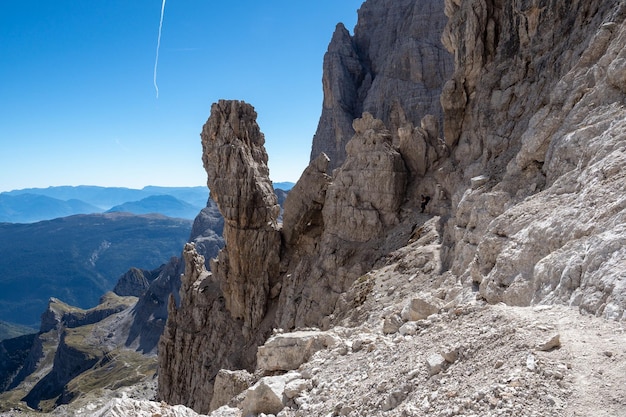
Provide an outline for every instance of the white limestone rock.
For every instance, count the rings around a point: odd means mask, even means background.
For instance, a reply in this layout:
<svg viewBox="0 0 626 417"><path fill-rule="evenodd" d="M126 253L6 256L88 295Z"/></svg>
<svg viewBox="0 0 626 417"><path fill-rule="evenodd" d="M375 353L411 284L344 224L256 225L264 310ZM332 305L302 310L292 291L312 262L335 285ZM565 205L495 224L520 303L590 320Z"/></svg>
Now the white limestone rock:
<svg viewBox="0 0 626 417"><path fill-rule="evenodd" d="M425 319L434 314L437 314L444 304L442 300L434 297L429 294L421 294L410 299L403 309L401 315L405 321L416 321Z"/></svg>
<svg viewBox="0 0 626 417"><path fill-rule="evenodd" d="M428 371L431 376L435 375L439 373L443 370L446 365L446 360L441 354L435 353L428 356L426 360L426 363Z"/></svg>
<svg viewBox="0 0 626 417"><path fill-rule="evenodd" d="M250 387L254 381L254 376L245 370L240 370L234 371L222 369L218 373L215 379L213 391L213 394L210 405L210 410L215 410L227 404L236 396Z"/></svg>
<svg viewBox="0 0 626 417"><path fill-rule="evenodd" d="M298 331L294 332L278 334L271 337L264 345L259 347L257 353L257 368L267 371L276 371L280 370L284 371L297 369L301 364L305 362L316 352L323 349L334 347L339 344L340 340L337 336L329 332L315 331Z"/></svg>
<svg viewBox="0 0 626 417"><path fill-rule="evenodd" d="M295 380L301 379L300 373L288 373L284 375L266 377L262 378L244 393L245 397L240 406L243 416L254 415L262 413L269 414L278 414L285 406L288 399L285 390L288 384ZM288 392L293 393L293 386L291 386Z"/></svg>
<svg viewBox="0 0 626 417"><path fill-rule="evenodd" d="M108 402L105 406L98 410L93 412L92 417L153 417L157 416L164 417L206 417L205 415L197 413L191 409L181 405L171 405L161 402L161 403L150 401L127 398L116 398ZM235 417L235 414L228 415L226 414L221 414L221 417Z"/></svg>

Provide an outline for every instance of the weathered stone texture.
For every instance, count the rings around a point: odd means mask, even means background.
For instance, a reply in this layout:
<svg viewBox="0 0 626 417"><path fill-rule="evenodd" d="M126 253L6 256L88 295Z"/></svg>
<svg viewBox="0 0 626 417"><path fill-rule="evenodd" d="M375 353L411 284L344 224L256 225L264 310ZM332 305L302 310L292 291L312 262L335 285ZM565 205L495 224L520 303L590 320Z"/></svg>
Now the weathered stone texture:
<svg viewBox="0 0 626 417"><path fill-rule="evenodd" d="M225 247L211 263L212 274L206 271L203 257L197 254L194 245L188 244L184 250L185 268L180 293L180 306L170 299L168 324L159 344L159 395L168 402L186 404L199 411L209 410L213 389L213 381L220 369L250 369L254 367L256 348L266 336L268 323L261 327L267 312L271 287L277 281L281 238L277 221L280 210L268 176L267 155L263 146L264 138L256 122L256 114L252 106L242 102L222 100L212 106L211 115L202 131L203 159L212 196L224 218L224 234Z"/></svg>
<svg viewBox="0 0 626 417"><path fill-rule="evenodd" d="M225 219L223 234L226 248L219 253L217 260L211 263L211 269L220 283L227 307L233 319L243 319L244 333L252 331L259 325L265 314L271 278L278 276L279 251L281 239L277 224L280 208L270 180L263 135L256 122L256 113L251 106L243 102L222 100L212 106L211 115L204 127L201 135L203 147L203 161L208 177L208 185L211 191L211 196L217 204Z"/></svg>
<svg viewBox="0 0 626 417"><path fill-rule="evenodd" d="M266 371L284 371L295 370L304 363L316 352L325 348L332 347L338 344L339 342L337 337L327 332L313 331L297 331L284 334L277 334L266 341L264 345L259 347L257 354L257 368Z"/></svg>
<svg viewBox="0 0 626 417"><path fill-rule="evenodd" d="M375 119L368 113L364 113L363 118L355 119L353 125L356 133L346 147L347 159L335 176L328 190L323 212L324 223L328 232L336 235L339 239L356 242L365 242L383 235L384 231L399 222L398 214L400 206L404 199L407 177L406 167L400 153L392 147L390 134L381 120Z"/></svg>
<svg viewBox="0 0 626 417"><path fill-rule="evenodd" d="M322 210L326 197L326 192L332 178L326 174L329 161L328 157L322 153L310 163L301 176L298 182L287 196L284 203L283 234L287 245L302 244L298 240L305 236L315 239L319 237L323 228Z"/></svg>
<svg viewBox="0 0 626 417"><path fill-rule="evenodd" d="M619 82L626 34L626 5L616 1L532 2L518 1L504 2L446 1L446 12L450 18L444 37L447 47L455 54L456 70L450 84L455 86L442 95L445 110L444 133L447 144L455 144L454 159L461 168L452 193L455 218L450 233L454 236L455 249L450 260L454 272L480 284L480 294L489 301L520 305L561 302L577 306L591 313L613 318L624 317L625 299L624 250L625 182L626 111L623 106L625 96ZM461 94L468 100L465 107L451 108L464 100L452 96ZM485 179L469 188L465 185L478 176Z"/></svg>
<svg viewBox="0 0 626 417"><path fill-rule="evenodd" d="M430 114L440 119L442 114L439 98L442 87L452 71L452 58L444 49L439 39L446 22L442 2L435 0L368 0L359 9L359 18L352 37L343 25L338 24L324 59L323 83L324 99L322 113L312 145L311 161L324 151L330 158L330 170L341 166L346 157L345 146L353 135L352 121L366 112L383 121L395 138L398 127L407 121L417 125L423 116Z"/></svg>
<svg viewBox="0 0 626 417"><path fill-rule="evenodd" d="M257 359L255 354L272 327L287 329L318 327L325 330L338 323L365 323L390 335L416 335L448 315L465 314L453 306L467 300L516 305L564 303L607 318L624 319L626 306L626 123L623 46L626 42L626 4L618 1L538 1L445 0L445 10L449 20L442 39L454 57L456 70L441 92L442 118L436 109L426 110L407 98L423 100L443 86L449 58L442 52L432 69L411 54L431 55L405 39L418 40L423 14L431 16L427 29L437 32L439 19L428 1L368 1L362 6L354 38L339 25L325 59L324 110L313 148L312 161L285 202L284 230L279 233L278 211L267 174L263 141L252 108L237 102L218 102L203 132L204 161L213 195L224 215L226 248L212 264L213 276L201 270L202 261L192 261L181 288L181 307L171 304L170 319L162 342L164 399L208 409L213 380L220 368L252 370ZM248 391L244 412L276 413L289 402L286 379L268 376ZM258 365L271 371L298 367L307 357L308 345L277 346L278 336L259 352ZM457 360L458 348L441 348L424 372L435 375ZM393 298L398 291L406 300L371 317L360 307ZM408 394L400 387L379 404L389 410L400 406ZM376 334L353 341L352 353L375 349ZM405 277L386 289L378 286L399 274ZM420 282L419 291L403 292L414 281ZM430 86L426 94L411 88L417 85ZM420 193L430 198L420 207Z"/></svg>

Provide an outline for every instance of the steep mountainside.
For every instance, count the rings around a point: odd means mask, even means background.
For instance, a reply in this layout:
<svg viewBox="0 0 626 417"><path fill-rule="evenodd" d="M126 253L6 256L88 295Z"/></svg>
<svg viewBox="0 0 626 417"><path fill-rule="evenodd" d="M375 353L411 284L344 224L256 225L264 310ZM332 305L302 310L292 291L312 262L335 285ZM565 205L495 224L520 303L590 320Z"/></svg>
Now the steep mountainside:
<svg viewBox="0 0 626 417"><path fill-rule="evenodd" d="M442 114L439 98L443 85L453 72L452 56L447 53L439 40L446 22L442 0L436 0L387 0L365 2L358 11L358 21L352 37L342 23L337 26L324 59L323 84L324 98L322 112L311 150L311 161L324 152L330 159L328 170L339 168L346 158L345 146L355 133L351 122L367 111L385 123L396 141L398 129L408 121L416 123L427 114L434 115L440 122Z"/></svg>
<svg viewBox="0 0 626 417"><path fill-rule="evenodd" d="M0 321L0 341L24 335L33 333L35 332L33 328L3 321Z"/></svg>
<svg viewBox="0 0 626 417"><path fill-rule="evenodd" d="M503 301L509 304L564 303L607 318L624 319L626 304L626 171L626 75L625 28L626 4L622 1L529 2L460 2L448 0L445 7L450 20L443 37L444 43L455 55L456 69L442 96L445 116L445 141L453 150L448 178L439 178L450 196L453 219L448 226L449 239L454 246L447 259L453 272L480 285L480 295L491 303Z"/></svg>
<svg viewBox="0 0 626 417"><path fill-rule="evenodd" d="M626 94L624 49L626 5L621 1L553 2L447 0L444 9L449 19L441 38L454 57L455 69L442 91L443 127L435 115L414 115L382 96L377 106L397 107L401 120L364 113L361 118L347 117L354 131L341 166L328 177L329 158L316 155L286 200L281 246L263 234L226 248L220 255L220 273L203 272L191 246L186 251L187 268L180 305L170 303L171 317L161 342L159 393L165 401L184 403L203 413L227 402L212 402L222 381L220 368L265 371L296 369L266 367L286 352L262 361L262 349L255 355L254 344L266 337L271 328L291 329L309 327L357 326L369 317L359 313L360 305L382 295L367 271L384 269L398 252L401 257L387 273L398 284L405 278L425 294L405 308L390 305L376 331L391 335L407 324L441 311L489 303L520 305L561 303L604 318L623 320L626 306L625 199ZM225 124L213 112L206 126L225 125L227 129L211 129L203 139L208 181L220 180L221 163L240 178L243 173L264 173L265 158L236 158L239 154L265 155L252 139L260 136L245 103L219 102L218 108L234 108ZM237 215L232 225L248 225L262 219L269 228L275 218L267 219L269 190L250 188L248 179L228 184L239 189L220 203L220 209ZM274 413L287 406L283 415L318 415L321 410L307 411L305 399L263 409L274 383L267 381L238 401L232 415ZM364 413L391 411L410 397L399 381L387 381L383 392L398 389L390 403ZM367 0L360 12L359 27L367 27L368 19L382 19L387 1ZM457 361L451 357L427 362L433 376ZM234 395L245 378L232 376L224 389ZM344 57L351 54L349 37L339 27L332 42L345 37ZM401 247L419 242L437 249L412 252ZM386 30L396 34L398 27L383 29L378 24L370 26L369 37ZM395 3L428 10L428 1ZM235 330L234 339L220 340L226 329ZM196 356L178 352L181 347L200 353ZM528 360L527 370L535 372L534 357ZM578 413L575 400L565 415ZM321 124L327 128L337 125L323 117ZM503 412L495 401L493 415ZM215 151L225 158L206 158ZM278 268L272 254L281 253ZM236 237L251 233L237 228ZM397 294L399 301L411 295L404 292ZM347 81L344 85L348 91L356 84ZM441 408L437 415L454 415ZM351 407L344 415L358 415ZM327 73L345 65L327 67ZM393 49L380 49L393 57Z"/></svg>
<svg viewBox="0 0 626 417"><path fill-rule="evenodd" d="M444 0L447 25L425 38L441 39L454 58L454 71L441 90L442 115L416 113L390 98L397 87L392 78L383 84L370 112L351 114L355 101L336 102L348 112L328 112L322 124L331 131L346 121L353 129L341 163L329 176L332 161L324 154L316 154L285 201L282 226L268 174L264 139L251 106L238 100L215 103L202 133L203 159L216 204L224 215L225 247L207 269L200 242L185 245L183 285L170 297L168 321L159 343L159 404L123 398L78 409L82 415L96 409L98 416L195 415L192 411L166 406L178 402L215 417L278 416L525 416L620 416L626 414L626 362L624 325L626 304L626 5L622 0L576 0L566 3L553 0ZM389 57L389 71L405 68L406 60L383 40L403 31L414 14L431 8L428 0L367 0L359 11L359 38L373 41L358 50L340 26L333 39L345 60L325 67L324 88L331 79L348 98L366 78L361 52L370 48ZM379 108L393 108L398 118L376 113Z"/></svg>

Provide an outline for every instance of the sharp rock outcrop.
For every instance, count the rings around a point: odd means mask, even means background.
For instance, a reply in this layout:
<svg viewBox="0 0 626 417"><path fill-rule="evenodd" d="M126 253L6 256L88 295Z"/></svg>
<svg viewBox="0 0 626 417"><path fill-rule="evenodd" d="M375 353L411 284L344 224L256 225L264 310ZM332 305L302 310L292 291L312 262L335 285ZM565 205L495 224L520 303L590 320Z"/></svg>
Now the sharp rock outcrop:
<svg viewBox="0 0 626 417"><path fill-rule="evenodd" d="M225 219L223 234L226 246L211 265L211 269L218 278L223 292L227 308L234 320L243 320L243 332L248 332L259 325L265 314L272 278L278 275L280 236L277 220L281 210L270 180L263 135L256 122L256 113L251 106L240 102L223 100L212 106L211 116L202 131L203 161L207 174L211 197L217 204Z"/></svg>
<svg viewBox="0 0 626 417"><path fill-rule="evenodd" d="M442 41L454 56L455 70L441 92L442 117L411 112L382 93L368 114L367 97L377 78L368 77L369 70L385 66L374 58L395 43L374 39L385 18L400 24L386 14L397 7L414 8L428 3L417 1L388 2L368 0L359 12L359 28L369 28L353 38L339 25L326 58L324 112L319 129L330 131L329 149L313 147L312 161L286 200L282 233L278 231L265 167L266 158L252 110L238 102L217 103L202 134L210 186L220 188L215 197L226 218L227 248L216 258L213 276L196 268L182 289L180 308L171 303L172 327L163 336L165 373L175 371L160 389L165 401L185 401L206 412L217 368L254 370L254 351L272 327L287 329L365 324L384 335L394 335L393 344L424 333L441 315L464 316L462 304L504 303L516 305L563 303L606 318L625 319L624 242L626 125L623 46L626 35L626 5L619 1L574 1L566 5L550 0L500 2L496 1L445 0L445 12L449 19ZM253 396L260 404L267 393L274 392L272 405L294 407L284 415L308 414L280 395L290 382L280 379L256 383ZM426 357L424 372L428 379L455 367L457 348L447 348ZM402 386L383 403L371 405L389 411L404 403L408 415L420 411L403 401L411 396L411 386ZM374 335L361 335L351 344L352 352L369 351ZM351 138L338 158L332 146ZM363 307L380 302L380 315ZM382 306L396 297L405 299L401 305ZM421 401L425 413L436 398ZM240 266L242 255L247 256L248 269ZM257 410L248 398L244 410ZM397 89L390 80L379 88ZM384 290L378 287L387 282L394 284Z"/></svg>
<svg viewBox="0 0 626 417"><path fill-rule="evenodd" d="M324 58L323 85L324 98L322 112L312 146L311 161L324 151L330 158L329 170L339 168L346 158L345 146L355 133L351 122L366 112L383 121L390 131L393 137L397 139L397 129L407 122L417 125L424 116L433 115L438 120L443 119L439 98L443 86L453 70L452 58L444 49L439 39L446 22L442 1L433 0L398 0L370 1L365 2L358 11L358 21L352 37L343 24L338 24Z"/></svg>
<svg viewBox="0 0 626 417"><path fill-rule="evenodd" d="M264 138L256 122L256 114L252 106L243 102L222 100L212 106L211 114L202 131L203 159L211 194L224 217L224 239L226 246L211 262L211 274L206 271L203 257L198 255L194 245L187 245L184 252L185 272L182 278L180 306L176 306L173 298L170 302L168 324L161 340L159 360L162 371L159 375L159 394L169 402L184 403L198 410L208 410L211 400L212 382L220 369L240 369L253 367L257 345L263 341L272 327L262 322L267 315L272 286L276 285L279 272L281 237L277 220L281 211L268 176L267 157L264 147Z"/></svg>
<svg viewBox="0 0 626 417"><path fill-rule="evenodd" d="M322 154L312 162L285 200L284 234L280 231L277 219L279 211L268 175L262 135L255 121L256 115L251 105L237 101L221 101L213 105L211 115L202 132L205 165L213 197L224 215L224 235L226 246L211 263L211 273L204 271L204 262L191 244L185 248L185 268L179 306L171 300L167 327L160 344L159 394L168 402L182 402L204 412L210 406L212 382L220 369L254 369L257 348L275 327L319 326L335 312L341 295L384 254L406 242L415 223L401 214L400 207L404 200L408 171L401 155L392 145L391 135L382 122L369 114L354 121L355 134L348 146L348 159L332 180L326 173L328 158ZM385 231L391 227L402 235L397 241L385 241Z"/></svg>

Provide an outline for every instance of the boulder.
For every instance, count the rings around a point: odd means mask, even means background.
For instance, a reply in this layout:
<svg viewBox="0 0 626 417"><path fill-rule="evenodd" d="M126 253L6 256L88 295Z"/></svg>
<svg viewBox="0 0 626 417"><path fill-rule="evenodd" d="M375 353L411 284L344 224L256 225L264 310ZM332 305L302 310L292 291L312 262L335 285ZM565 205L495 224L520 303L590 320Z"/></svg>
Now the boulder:
<svg viewBox="0 0 626 417"><path fill-rule="evenodd" d="M418 296L411 298L404 307L401 314L403 319L406 321L416 321L425 319L434 314L437 314L443 306L443 301L428 294L422 294Z"/></svg>
<svg viewBox="0 0 626 417"><path fill-rule="evenodd" d="M441 354L436 353L428 356L426 360L426 364L428 371L431 376L435 375L439 373L443 370L446 365L446 360Z"/></svg>
<svg viewBox="0 0 626 417"><path fill-rule="evenodd" d="M261 413L268 414L278 414L285 406L288 398L285 393L285 388L289 382L299 379L300 375L297 373L289 373L284 375L267 377L262 378L253 386L245 392L245 398L240 405L243 416L256 415Z"/></svg>
<svg viewBox="0 0 626 417"><path fill-rule="evenodd" d="M245 370L240 370L234 371L223 369L218 372L218 373L215 379L212 400L211 398L210 409L212 411L229 404L232 399L249 388L254 383L254 376Z"/></svg>
<svg viewBox="0 0 626 417"><path fill-rule="evenodd" d="M258 347L257 358L257 368L266 371L284 371L297 369L311 357L316 352L320 350L336 346L340 341L338 337L328 332L312 331L298 331L294 332L279 334L273 336L262 346Z"/></svg>

